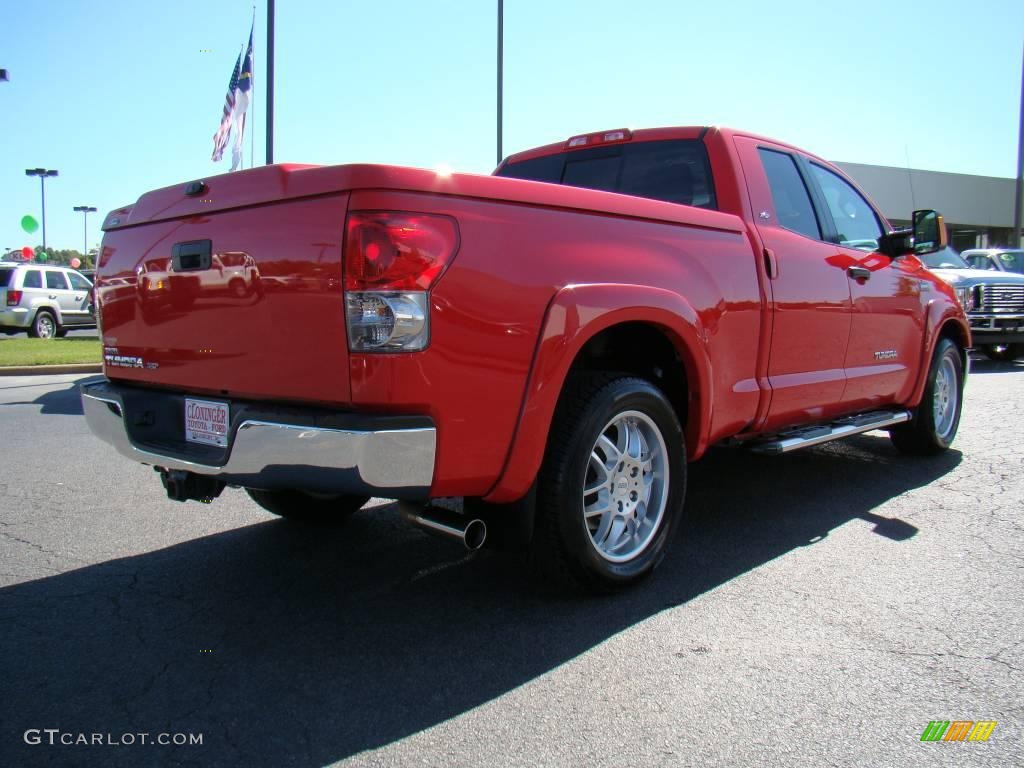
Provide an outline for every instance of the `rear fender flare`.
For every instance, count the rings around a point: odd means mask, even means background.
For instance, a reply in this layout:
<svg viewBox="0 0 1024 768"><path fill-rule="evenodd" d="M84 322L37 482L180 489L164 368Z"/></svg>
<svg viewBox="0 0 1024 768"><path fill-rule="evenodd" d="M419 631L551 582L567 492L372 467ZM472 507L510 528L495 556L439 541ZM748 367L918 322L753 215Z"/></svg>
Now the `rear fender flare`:
<svg viewBox="0 0 1024 768"><path fill-rule="evenodd" d="M551 424L560 394L573 363L586 343L600 332L621 323L640 322L656 327L664 333L676 349L683 363L688 384L689 399L684 429L689 459L695 459L703 453L710 424L713 396L705 332L697 312L683 296L665 289L646 286L617 284L568 285L557 292L548 306L529 375L517 426L501 476L484 498L491 503L510 503L528 492L541 465Z"/></svg>
<svg viewBox="0 0 1024 768"><path fill-rule="evenodd" d="M44 310L49 312L54 316L58 326L62 326L63 322L59 306L45 301L42 301L34 305L30 325L34 324L38 312Z"/></svg>

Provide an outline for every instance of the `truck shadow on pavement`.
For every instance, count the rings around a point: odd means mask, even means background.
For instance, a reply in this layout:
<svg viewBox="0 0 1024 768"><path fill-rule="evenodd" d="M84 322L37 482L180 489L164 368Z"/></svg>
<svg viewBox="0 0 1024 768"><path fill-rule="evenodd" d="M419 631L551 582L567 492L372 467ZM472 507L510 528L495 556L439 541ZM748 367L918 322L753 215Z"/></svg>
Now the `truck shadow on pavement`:
<svg viewBox="0 0 1024 768"><path fill-rule="evenodd" d="M549 672L622 631L802 547L811 546L850 521L864 520L863 537L884 536L883 546L900 546L918 530L905 521L883 517L872 511L897 495L935 481L961 462L956 450L927 461L899 457L882 436L868 435L774 459L730 449L715 450L690 470L689 522L659 570L639 588L606 598L557 598L538 595L524 584L515 560L490 553L466 556L455 546L402 526L392 504L359 514L343 529L310 528L274 520L0 589L4 694L0 699L2 764L208 765L323 765L386 745L459 716ZM24 732L52 727L71 734L202 733L202 746L56 746L24 744ZM671 637L664 637L664 654L686 651Z"/></svg>
<svg viewBox="0 0 1024 768"><path fill-rule="evenodd" d="M77 381L68 384L65 389L52 389L32 399L28 399L8 402L2 405L41 405L40 413L44 415L66 415L79 416L83 415L79 386L81 382ZM7 392L19 389L32 390L44 385L22 385L18 388L7 388Z"/></svg>

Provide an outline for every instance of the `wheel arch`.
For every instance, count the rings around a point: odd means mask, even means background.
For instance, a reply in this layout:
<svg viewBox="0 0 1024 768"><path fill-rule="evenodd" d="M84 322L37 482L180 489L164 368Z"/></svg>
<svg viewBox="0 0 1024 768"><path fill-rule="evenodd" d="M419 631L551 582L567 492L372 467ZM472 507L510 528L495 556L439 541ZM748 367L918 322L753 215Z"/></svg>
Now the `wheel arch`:
<svg viewBox="0 0 1024 768"><path fill-rule="evenodd" d="M548 306L531 369L516 430L500 478L483 498L490 503L511 503L528 492L540 468L556 406L570 375L577 370L617 370L649 380L664 390L683 427L688 458L696 458L703 453L710 424L712 393L705 332L696 311L682 295L663 289L644 286L613 284L570 285L558 292ZM628 339L631 350L655 356L649 361L622 349Z"/></svg>
<svg viewBox="0 0 1024 768"><path fill-rule="evenodd" d="M942 325L939 330L935 343L937 345L942 338L947 338L954 342L960 351L962 365L965 377L969 369L969 352L972 342L969 330L964 324L960 323L953 319L948 319Z"/></svg>
<svg viewBox="0 0 1024 768"><path fill-rule="evenodd" d="M37 317L40 312L47 312L53 316L59 329L63 324L59 308L53 304L44 303L35 305L30 323L30 327L34 326Z"/></svg>
<svg viewBox="0 0 1024 768"><path fill-rule="evenodd" d="M917 382L907 405L915 408L920 402L924 392L931 363L936 347L942 338L948 338L955 343L960 350L962 364L965 377L969 369L969 351L972 343L970 329L960 308L934 302L930 305L927 317L925 331L925 342L923 346Z"/></svg>

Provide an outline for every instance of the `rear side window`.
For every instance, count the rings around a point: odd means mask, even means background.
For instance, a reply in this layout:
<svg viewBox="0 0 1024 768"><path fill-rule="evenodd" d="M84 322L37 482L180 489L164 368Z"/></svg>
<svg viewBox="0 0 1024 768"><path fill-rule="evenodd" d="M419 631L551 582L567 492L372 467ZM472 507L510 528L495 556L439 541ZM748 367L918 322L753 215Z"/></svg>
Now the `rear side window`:
<svg viewBox="0 0 1024 768"><path fill-rule="evenodd" d="M22 287L26 289L33 288L42 288L42 283L41 272L38 270L29 270L25 272L23 280Z"/></svg>
<svg viewBox="0 0 1024 768"><path fill-rule="evenodd" d="M699 139L629 143L578 150L507 164L498 172L499 176L526 179L601 190L712 209L718 208L711 173L704 144Z"/></svg>
<svg viewBox="0 0 1024 768"><path fill-rule="evenodd" d="M818 240L822 239L821 231L817 221L808 191L791 155L773 150L758 149L767 176L779 225L788 229Z"/></svg>
<svg viewBox="0 0 1024 768"><path fill-rule="evenodd" d="M14 269L0 269L0 288L7 287L11 281L11 277L14 273Z"/></svg>
<svg viewBox="0 0 1024 768"><path fill-rule="evenodd" d="M46 285L47 289L66 290L68 289L68 285L63 273L54 271L47 271L45 274Z"/></svg>

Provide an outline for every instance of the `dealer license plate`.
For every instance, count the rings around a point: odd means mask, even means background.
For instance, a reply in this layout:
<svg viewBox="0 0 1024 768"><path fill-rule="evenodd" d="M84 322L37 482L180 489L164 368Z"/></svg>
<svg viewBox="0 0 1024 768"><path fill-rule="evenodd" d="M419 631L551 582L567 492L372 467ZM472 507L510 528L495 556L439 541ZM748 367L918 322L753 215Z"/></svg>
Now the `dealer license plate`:
<svg viewBox="0 0 1024 768"><path fill-rule="evenodd" d="M219 446L227 446L227 431L229 420L229 405L224 403L186 398L185 405L185 437L187 441L197 443Z"/></svg>

